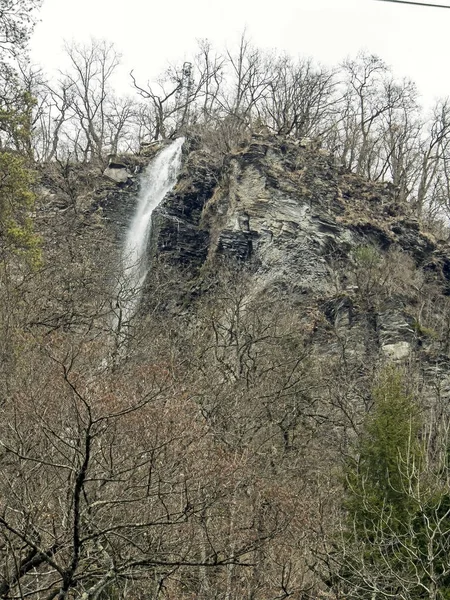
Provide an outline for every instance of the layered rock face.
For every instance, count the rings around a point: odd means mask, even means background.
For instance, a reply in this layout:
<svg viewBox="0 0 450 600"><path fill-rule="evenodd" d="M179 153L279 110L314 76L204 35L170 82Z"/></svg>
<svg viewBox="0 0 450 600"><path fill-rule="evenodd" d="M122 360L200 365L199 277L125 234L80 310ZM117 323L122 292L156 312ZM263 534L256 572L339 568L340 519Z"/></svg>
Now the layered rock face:
<svg viewBox="0 0 450 600"><path fill-rule="evenodd" d="M446 247L439 247L433 238L421 232L416 220L408 217L395 202L395 191L391 185L369 182L342 169L329 154L312 147L275 140L253 139L252 143L240 152L227 156L220 170L205 152L196 151L189 155L177 187L155 213L152 252L162 254L173 264L190 264L194 268L221 255L240 261L252 261L259 265L258 274L263 275L266 282L279 280L287 281L308 291L328 290L330 286L329 258L349 255L352 248L371 244L384 251L394 244L413 255L419 266L437 257L446 273Z"/></svg>
<svg viewBox="0 0 450 600"><path fill-rule="evenodd" d="M317 344L336 343L335 335L344 336L351 351L362 356L369 349L388 359L399 361L409 360L415 352L426 353L430 361L442 354L443 346L422 322L441 318L430 309L420 312L419 305L432 287L444 303L449 287L449 244L421 230L417 221L397 204L395 190L391 184L370 182L344 170L331 155L309 144L297 144L280 140L255 137L247 146L227 156L220 167L205 150L194 150L187 155L181 177L175 189L154 213L152 240L150 251L151 260L162 260L176 267L182 266L194 276L216 268L219 258L246 265L252 273L255 291L281 290L305 304L316 316Z"/></svg>
<svg viewBox="0 0 450 600"><path fill-rule="evenodd" d="M183 168L177 185L154 212L149 252L150 274L138 318L161 311L157 318L175 317L176 328L194 334L195 324L201 321L201 300L215 291L212 280L224 278L225 266L237 267L238 281L244 271L253 300L267 297L280 313L292 310L295 315L295 328L301 333L316 381L325 381L330 373L330 403L335 401L336 382L346 375L342 387L354 406L363 405L371 385L375 367L387 361L411 367L412 374L422 382L424 399L432 398L432 390L450 396L450 247L446 240L424 229L405 206L398 205L395 188L391 184L370 182L343 169L333 157L311 144L297 144L278 138L254 137L249 143L226 155L214 154L198 141L185 143ZM123 240L134 213L139 186L139 173L152 157L122 157L128 181L110 181L100 170L85 172L80 167L74 174L75 191L70 187L73 180L47 177L42 208L38 216L50 263L79 265L81 291L86 280L86 263L89 277L95 287L101 274L107 287L117 274ZM73 274L55 266L56 271L69 280L64 289L74 289ZM67 312L65 303L60 312L63 321ZM317 399L325 398L322 384ZM72 291L67 300L72 304Z"/></svg>
<svg viewBox="0 0 450 600"><path fill-rule="evenodd" d="M312 341L320 352L339 352L344 339L347 352L354 357L377 356L382 359L405 361L420 357L428 369L449 372L450 333L445 333L448 297L450 290L450 248L448 242L424 231L406 209L397 203L395 190L391 184L370 182L343 169L331 155L310 144L295 143L277 138L254 137L249 143L232 153L219 157L200 144L185 143L183 169L177 185L153 214L149 260L159 264L167 264L180 274L176 286L167 289L189 301L201 294L204 275L220 272L223 262L242 266L251 274L254 293L281 293L297 304L304 313L305 325L314 332ZM77 193L71 231L77 234L73 244L94 250L94 261L106 253L112 262L119 260L121 245L134 212L139 185L139 174L152 157L123 157L114 169L127 174L127 181L111 180L108 173L87 174L89 187L77 171L74 180L84 193ZM39 218L55 228L55 219L61 220L61 230L69 223L66 211L71 202L69 180L63 182L68 191L55 178L47 177L46 190L48 198ZM166 304L176 308L177 300L172 298Z"/></svg>

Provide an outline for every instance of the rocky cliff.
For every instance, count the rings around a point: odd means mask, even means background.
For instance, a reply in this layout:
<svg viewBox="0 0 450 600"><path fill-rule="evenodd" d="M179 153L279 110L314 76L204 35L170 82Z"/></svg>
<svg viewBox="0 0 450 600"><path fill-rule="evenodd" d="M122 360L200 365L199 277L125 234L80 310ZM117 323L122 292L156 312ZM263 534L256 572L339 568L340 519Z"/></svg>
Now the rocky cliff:
<svg viewBox="0 0 450 600"><path fill-rule="evenodd" d="M254 137L249 144L228 155L219 166L205 148L195 149L187 154L182 174L176 187L154 214L151 258L188 270L193 277L218 267L218 258L246 265L252 273L254 288L260 291L274 289L283 290L306 303L322 324L322 334L326 336L327 326L345 333L359 346L373 345L386 356L398 359L409 359L412 353L426 351L443 359L447 344L434 329L440 317L429 305L430 295L439 299L438 305L445 304L450 288L450 249L448 243L420 227L418 221L396 201L396 191L391 184L369 182L343 169L330 154L309 143L294 143L283 140Z"/></svg>
<svg viewBox="0 0 450 600"><path fill-rule="evenodd" d="M419 361L425 371L442 372L447 382L450 346L450 328L446 326L450 285L450 247L444 235L423 228L406 207L398 203L395 189L391 184L370 182L345 170L332 156L307 140L297 143L274 137L255 136L236 151L220 156L211 152L197 139L185 143L183 168L177 185L154 213L149 258L152 263L169 270L176 285L169 285L163 306L184 306L202 295L205 279L228 264L245 270L251 278L253 296L275 293L302 311L304 329L311 332L311 343L319 354L345 351L356 360L376 360ZM92 261L101 269L107 255L111 270L119 258L121 241L132 214L139 185L139 174L152 157L127 157L89 176L90 188L73 199L57 178L46 177L46 209L41 212L40 219L54 229L56 220L67 223L67 212L72 200L76 216L69 226L76 232L78 245L93 250ZM150 275L147 293L151 300L153 283Z"/></svg>

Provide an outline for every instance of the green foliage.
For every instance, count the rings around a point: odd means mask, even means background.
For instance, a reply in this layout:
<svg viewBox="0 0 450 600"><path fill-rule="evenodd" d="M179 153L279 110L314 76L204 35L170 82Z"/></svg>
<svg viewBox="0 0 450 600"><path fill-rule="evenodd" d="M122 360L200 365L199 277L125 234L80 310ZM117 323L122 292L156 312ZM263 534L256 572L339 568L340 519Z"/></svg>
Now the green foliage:
<svg viewBox="0 0 450 600"><path fill-rule="evenodd" d="M360 246L354 250L352 254L353 259L358 266L364 268L371 268L376 267L380 263L381 257L379 251L373 246Z"/></svg>
<svg viewBox="0 0 450 600"><path fill-rule="evenodd" d="M26 57L26 45L35 23L35 10L39 8L42 0L2 0L2 7L0 11L0 191L0 245L5 259L5 249L23 257L34 267L39 266L41 259L38 236L34 233L32 220L35 198L32 190L34 175L27 165L27 159L32 159L32 126L33 112L36 102L25 83Z"/></svg>
<svg viewBox="0 0 450 600"><path fill-rule="evenodd" d="M27 55L26 46L36 21L36 12L43 0L2 0L0 11L0 149L7 150L13 149L32 158L32 145L31 141L32 131L33 110L36 105L36 100L30 92Z"/></svg>
<svg viewBox="0 0 450 600"><path fill-rule="evenodd" d="M338 576L345 588L348 598L394 598L450 600L450 500L448 476L448 453L441 452L436 464L431 464L426 455L425 444L420 438L422 424L416 403L406 391L403 377L397 369L391 367L385 371L373 391L374 406L367 419L357 446L357 457L346 466L346 501L347 518L342 550L343 558Z"/></svg>
<svg viewBox="0 0 450 600"><path fill-rule="evenodd" d="M426 337L434 339L438 339L439 337L438 333L433 329L425 326L418 320L414 318L413 325L414 329L419 336Z"/></svg>
<svg viewBox="0 0 450 600"><path fill-rule="evenodd" d="M7 150L13 150L29 157L33 159L32 142L32 133L33 111L36 105L36 101L32 94L24 87L24 83L21 79L19 71L10 64L0 60L0 148Z"/></svg>
<svg viewBox="0 0 450 600"><path fill-rule="evenodd" d="M35 198L32 188L34 181L34 175L27 167L25 159L19 155L9 152L0 152L0 233L3 248L11 249L16 253L22 255L35 267L39 265L41 259L39 245L39 238L34 232L31 216L34 206Z"/></svg>
<svg viewBox="0 0 450 600"><path fill-rule="evenodd" d="M34 98L27 92L22 91L17 97L14 108L4 106L0 108L0 130L3 134L5 146L9 146L15 150L23 153L32 158L32 151L31 134L32 111L36 102Z"/></svg>
<svg viewBox="0 0 450 600"><path fill-rule="evenodd" d="M417 406L410 396L404 390L404 383L401 373L394 368L388 368L383 374L373 391L373 408L367 419L365 426L357 447L358 456L347 466L347 503L348 517L357 530L365 533L386 524L397 529L401 529L414 509L409 490L412 464L416 469L421 460L421 450L418 438L420 423Z"/></svg>

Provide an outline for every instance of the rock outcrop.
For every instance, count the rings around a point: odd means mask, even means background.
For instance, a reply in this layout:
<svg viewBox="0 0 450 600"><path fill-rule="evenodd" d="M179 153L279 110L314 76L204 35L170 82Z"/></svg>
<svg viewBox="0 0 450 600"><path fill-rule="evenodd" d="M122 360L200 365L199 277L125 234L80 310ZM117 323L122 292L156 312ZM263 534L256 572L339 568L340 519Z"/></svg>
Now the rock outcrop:
<svg viewBox="0 0 450 600"><path fill-rule="evenodd" d="M103 175L118 184L122 184L127 183L132 176L125 165L117 164L111 164L104 170Z"/></svg>
<svg viewBox="0 0 450 600"><path fill-rule="evenodd" d="M344 338L347 353L361 361L368 356L403 362L420 356L427 366L445 353L443 344L424 323L433 319L431 310L426 318L420 307L425 286L444 299L449 290L450 274L449 264L450 248L444 240L437 241L431 233L422 230L417 221L404 207L398 205L395 188L390 183L374 183L348 172L329 154L307 145L265 138L254 138L250 144L227 156L220 166L203 148L188 153L178 185L154 213L150 258L188 270L198 285L198 277L217 268L223 260L246 265L252 274L255 291L283 290L315 316L313 343L325 353L341 352Z"/></svg>
<svg viewBox="0 0 450 600"><path fill-rule="evenodd" d="M330 154L308 144L261 136L224 157L213 154L199 143L188 142L184 151L184 165L177 185L153 214L149 260L159 264L170 265L172 273L178 273L176 291L184 305L202 294L202 280L224 263L243 265L252 276L254 294L280 292L299 306L312 333L311 343L322 352L339 353L344 345L348 354L359 360L367 356L398 361L423 360L425 371L436 363L445 374L450 363L450 335L443 331L450 285L450 248L448 242L422 229L417 219L398 203L395 189L390 183L374 183L347 171ZM124 173L119 182L106 177L101 170L85 172L79 166L73 176L78 188L73 192L70 176L46 175L42 184L45 189L42 217L53 228L56 213L62 225L67 207L74 208L74 224L86 249L91 237L103 251L107 242L119 255L121 242L134 211L139 187L139 174L150 160L150 156L117 158L110 168ZM160 305L176 308L178 299ZM111 241L97 234L100 226ZM148 152L155 154L161 145L153 145Z"/></svg>
<svg viewBox="0 0 450 600"><path fill-rule="evenodd" d="M242 150L226 157L220 169L205 151L194 151L188 156L178 185L155 212L152 254L162 254L169 263L189 265L194 269L221 256L240 261L251 261L258 266L257 272L266 282L287 281L300 289L320 293L331 289L335 261L350 256L353 248L370 245L382 251L395 247L411 255L418 266L436 272L445 284L449 279L448 245L436 242L431 234L422 232L417 221L397 204L395 190L391 184L370 182L343 169L330 154L299 144L256 138Z"/></svg>

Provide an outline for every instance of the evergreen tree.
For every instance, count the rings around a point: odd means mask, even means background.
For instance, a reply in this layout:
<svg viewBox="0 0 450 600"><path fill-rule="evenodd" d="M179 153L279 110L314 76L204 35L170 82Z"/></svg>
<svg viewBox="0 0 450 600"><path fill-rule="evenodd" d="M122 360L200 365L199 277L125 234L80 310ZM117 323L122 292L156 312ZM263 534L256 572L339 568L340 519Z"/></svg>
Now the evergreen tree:
<svg viewBox="0 0 450 600"><path fill-rule="evenodd" d="M35 197L33 191L34 175L31 164L32 157L31 126L34 100L29 92L21 82L20 74L24 67L24 53L26 56L26 45L34 24L35 11L40 5L40 0L4 0L0 12L0 110L0 248L3 260L11 250L22 255L35 266L40 263L39 239L33 232L32 215Z"/></svg>
<svg viewBox="0 0 450 600"><path fill-rule="evenodd" d="M368 416L356 448L355 457L346 466L346 483L345 498L346 520L339 554L337 578L339 587L343 586L347 598L401 598L407 600L450 600L450 499L447 472L447 454L441 452L440 464L432 465L424 450L427 445L420 440L421 421L417 405L406 391L402 375L396 368L389 368L383 374L373 391L373 410Z"/></svg>
<svg viewBox="0 0 450 600"><path fill-rule="evenodd" d="M24 257L31 266L37 267L41 261L39 237L35 234L31 215L34 207L35 196L32 190L34 179L34 174L28 167L25 159L19 155L9 152L0 152L0 172L2 176L0 183L0 247L3 253L3 257L11 251Z"/></svg>
<svg viewBox="0 0 450 600"><path fill-rule="evenodd" d="M403 377L396 368L388 368L382 375L373 392L373 408L367 419L356 448L356 457L349 461L346 474L348 519L352 526L365 535L373 528L379 529L385 521L391 527L400 530L406 525L409 517L414 510L414 504L410 494L410 487L421 460L421 450L418 436L420 428L420 422L417 405L409 394L405 393Z"/></svg>

